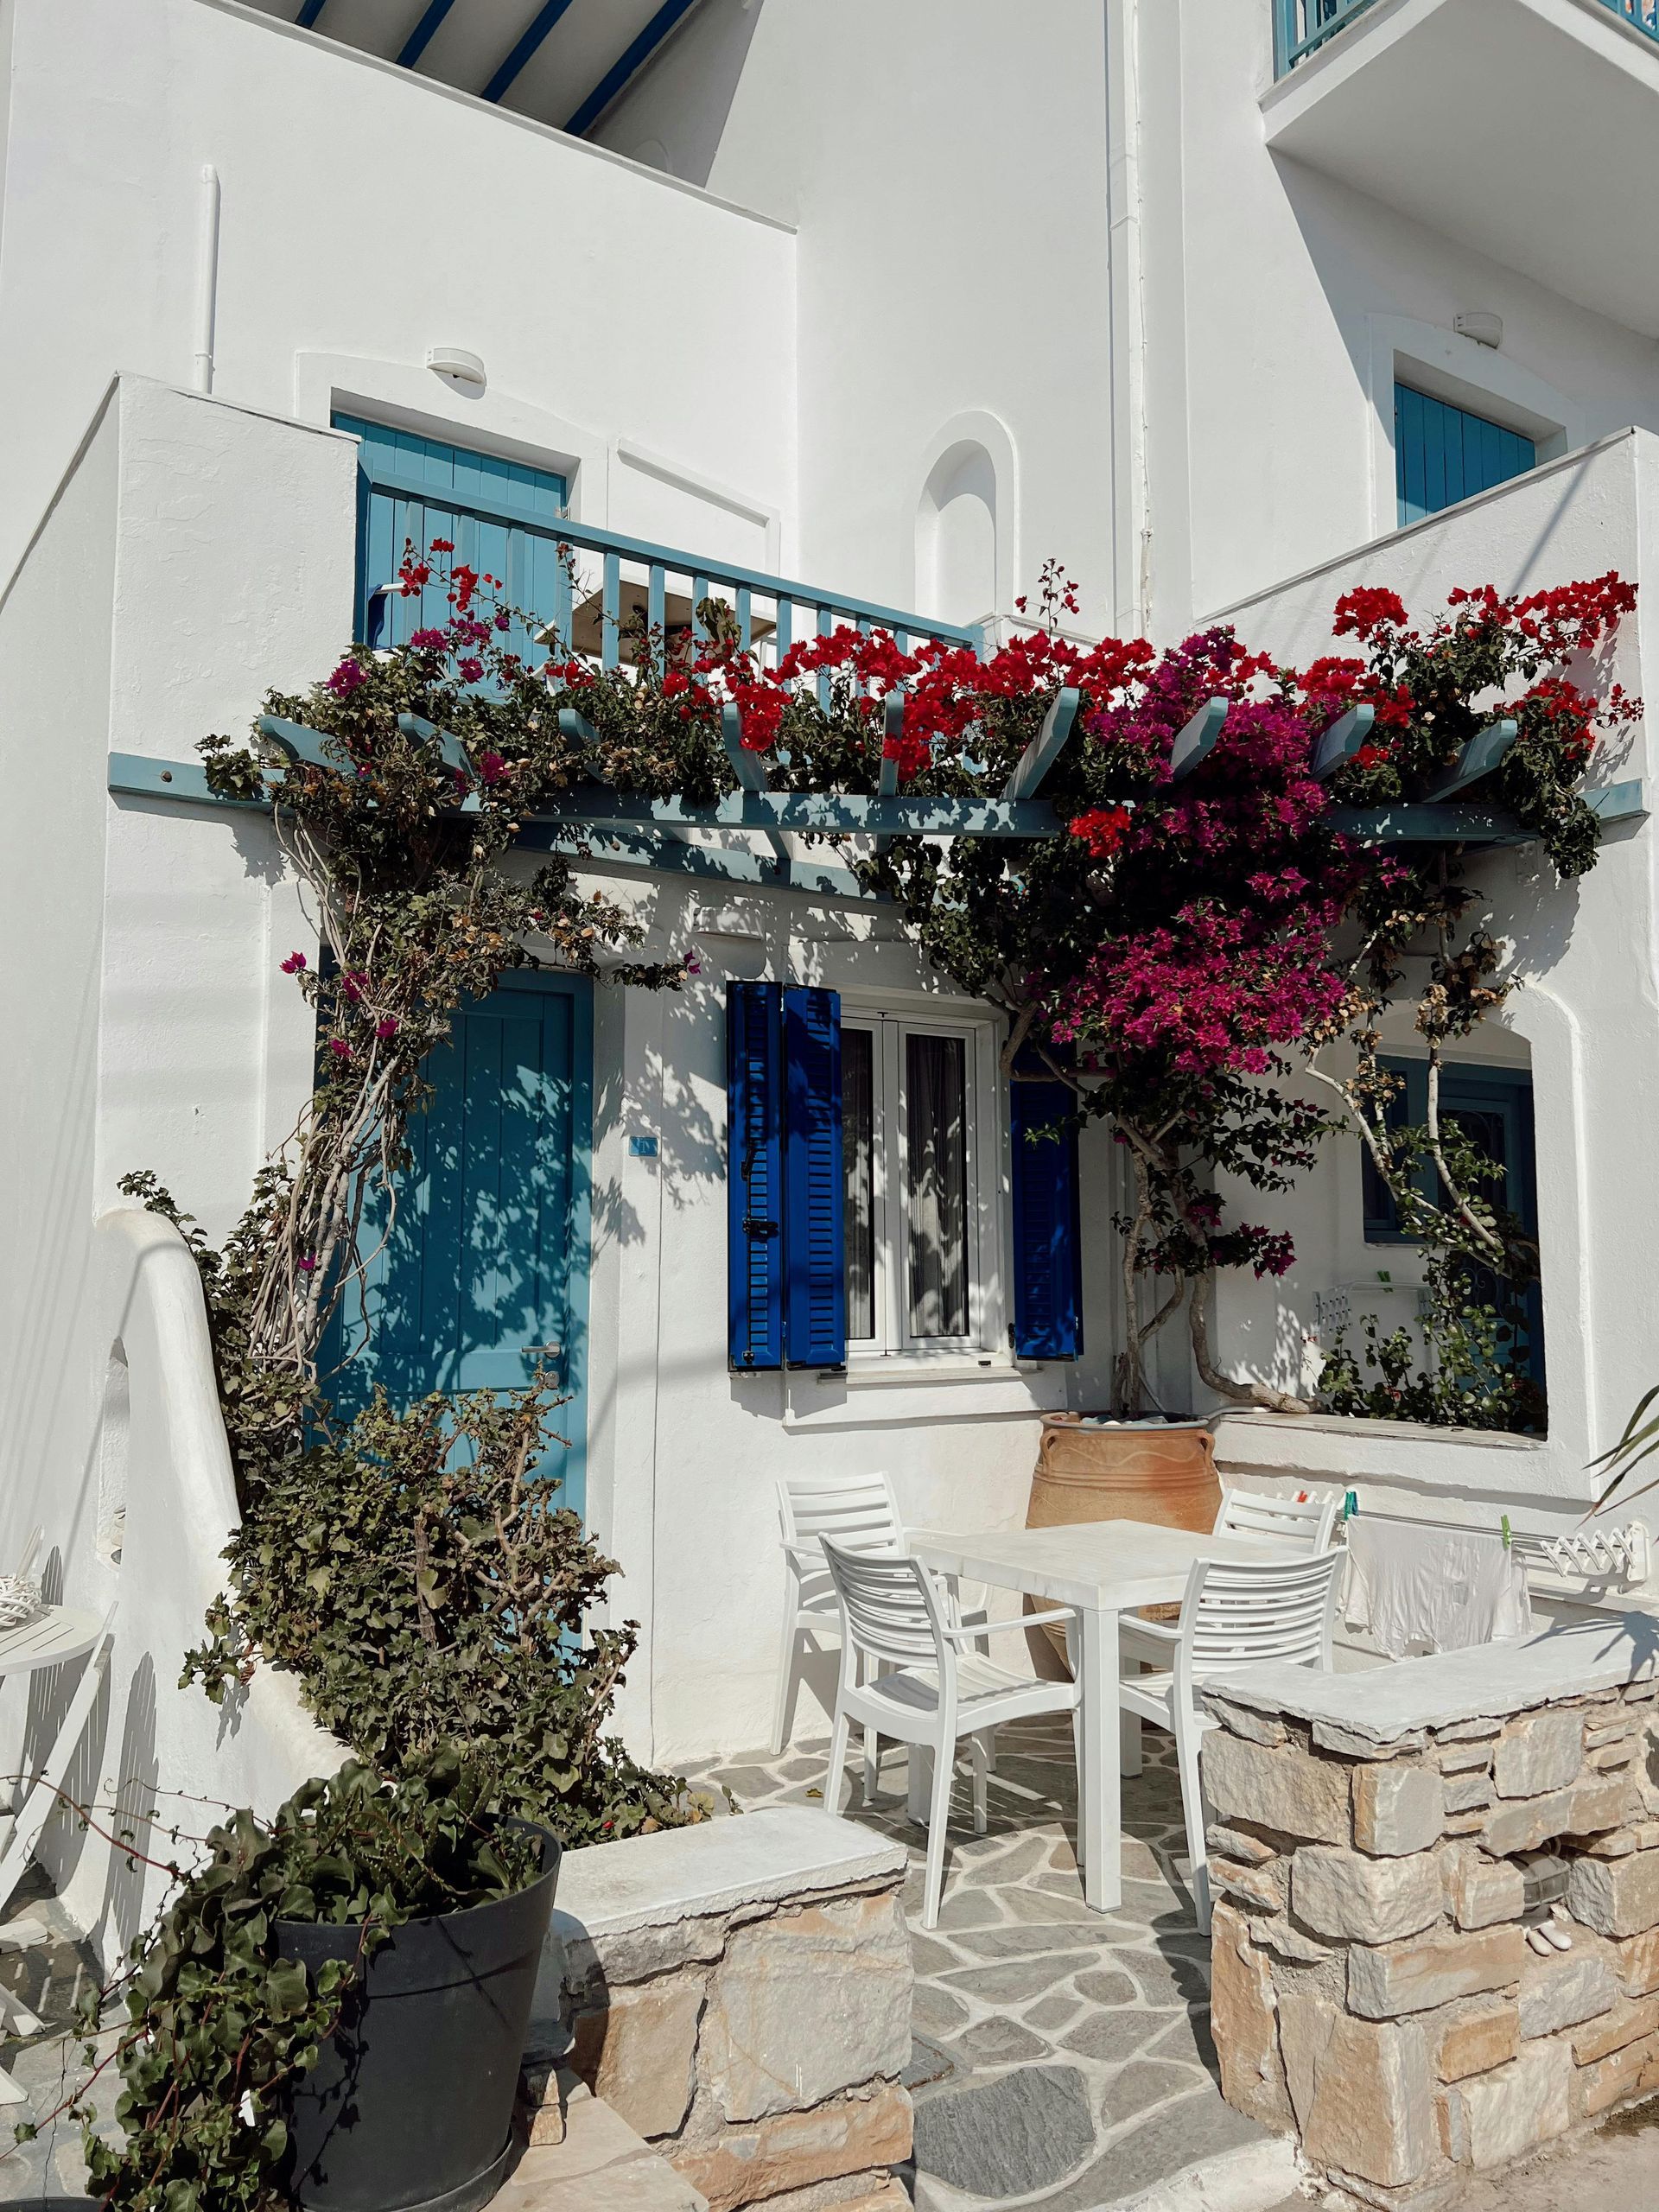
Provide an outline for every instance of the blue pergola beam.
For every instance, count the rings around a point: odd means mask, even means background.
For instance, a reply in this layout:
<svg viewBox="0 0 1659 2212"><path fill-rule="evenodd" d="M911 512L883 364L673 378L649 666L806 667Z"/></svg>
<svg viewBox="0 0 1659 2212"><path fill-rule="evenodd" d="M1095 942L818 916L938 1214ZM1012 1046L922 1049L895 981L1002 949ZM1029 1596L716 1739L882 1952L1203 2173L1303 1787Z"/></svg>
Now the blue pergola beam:
<svg viewBox="0 0 1659 2212"><path fill-rule="evenodd" d="M1368 741L1375 722L1376 708L1367 703L1351 708L1326 728L1316 743L1310 770L1315 780L1325 782L1354 758Z"/></svg>
<svg viewBox="0 0 1659 2212"><path fill-rule="evenodd" d="M302 28L311 28L315 26L327 3L327 0L302 0L295 19L296 25Z"/></svg>
<svg viewBox="0 0 1659 2212"><path fill-rule="evenodd" d="M587 857L656 872L688 874L821 896L871 899L849 870L809 858L780 863L741 848L688 844L667 840L659 835L618 824L586 836L564 833L557 817L543 817L525 823L514 842L529 849ZM166 801L226 811L270 811L271 799L228 799L211 790L203 765L116 752L108 758L107 786L113 796Z"/></svg>
<svg viewBox="0 0 1659 2212"><path fill-rule="evenodd" d="M455 0L431 0L396 58L399 66L412 69L423 55L428 45L453 8Z"/></svg>
<svg viewBox="0 0 1659 2212"><path fill-rule="evenodd" d="M895 796L898 791L899 765L896 750L902 735L905 706L905 695L902 690L893 690L884 700L883 747L878 772L878 794L884 798ZM878 836L875 841L875 850L878 855L886 851L891 841L887 836Z"/></svg>
<svg viewBox="0 0 1659 2212"><path fill-rule="evenodd" d="M524 70L570 6L572 0L545 0L484 88L481 98L498 104Z"/></svg>
<svg viewBox="0 0 1659 2212"><path fill-rule="evenodd" d="M442 757L450 767L469 777L473 774L472 765L460 740L452 733L440 728L423 718L410 713L400 713L397 717L398 728L404 734L437 746Z"/></svg>
<svg viewBox="0 0 1659 2212"><path fill-rule="evenodd" d="M1193 772L1214 749L1223 733L1229 702L1224 698L1211 696L1176 735L1171 754L1171 781L1179 781Z"/></svg>
<svg viewBox="0 0 1659 2212"><path fill-rule="evenodd" d="M1046 776L1058 760L1071 734L1081 699L1081 690L1072 686L1065 686L1056 694L1038 734L1022 754L1005 787L1002 797L1011 801L1034 798Z"/></svg>
<svg viewBox="0 0 1659 2212"><path fill-rule="evenodd" d="M958 836L1044 837L1058 835L1060 824L1053 809L1045 802L964 801L931 796L878 796L744 790L707 803L691 803L677 797L646 801L632 794L584 786L560 798L557 819L566 822L806 834Z"/></svg>
<svg viewBox="0 0 1659 2212"><path fill-rule="evenodd" d="M1451 769L1428 788L1424 796L1429 800L1439 801L1453 798L1497 767L1518 735L1517 721L1505 717L1494 721L1471 739Z"/></svg>
<svg viewBox="0 0 1659 2212"><path fill-rule="evenodd" d="M694 4L696 0L667 0L564 124L565 131L572 135L582 135L604 113Z"/></svg>
<svg viewBox="0 0 1659 2212"><path fill-rule="evenodd" d="M321 734L307 726L271 715L260 716L258 725L260 734L280 748L292 760L325 769L335 773L340 772L341 761L327 752Z"/></svg>
<svg viewBox="0 0 1659 2212"><path fill-rule="evenodd" d="M855 896L851 874L807 861L791 861L785 879L775 863L741 849L665 842L652 823L614 819L586 836L571 836L563 825L581 817L562 814L526 822L518 842L537 849L578 853L607 844L631 863L671 871L715 874L736 880ZM1473 845L1522 845L1535 838L1507 812L1473 806L1404 804L1382 809L1338 808L1324 817L1330 826L1367 843L1459 842ZM211 790L202 764L114 752L108 760L107 785L111 794L232 810L269 810L270 801L226 799ZM1605 827L1639 819L1647 814L1643 784L1638 778L1586 792L1584 800ZM1047 835L1058 827L1051 808L1028 801L1015 810L1004 804L999 812L1047 816L1048 831L1022 825L1001 834ZM877 799L861 802L866 809L917 806L912 799ZM791 795L769 794L775 804Z"/></svg>
<svg viewBox="0 0 1659 2212"><path fill-rule="evenodd" d="M721 734L723 748L741 791L764 792L767 788L767 777L760 754L743 746L741 713L735 703L727 702L721 709ZM777 834L767 833L766 841L778 861L787 862L789 851Z"/></svg>

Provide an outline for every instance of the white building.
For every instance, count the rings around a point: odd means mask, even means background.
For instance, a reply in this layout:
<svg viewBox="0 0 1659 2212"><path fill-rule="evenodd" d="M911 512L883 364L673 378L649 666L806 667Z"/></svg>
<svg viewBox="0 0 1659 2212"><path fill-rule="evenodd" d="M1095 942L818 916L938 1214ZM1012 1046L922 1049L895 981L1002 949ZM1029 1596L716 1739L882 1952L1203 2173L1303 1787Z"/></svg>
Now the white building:
<svg viewBox="0 0 1659 2212"><path fill-rule="evenodd" d="M267 688L312 682L370 622L386 546L449 515L533 557L551 517L684 550L709 569L807 580L795 604L895 607L949 626L1007 617L1048 554L1079 582L1084 627L1172 638L1222 612L1255 643L1309 658L1351 582L1389 583L1426 613L1457 582L1534 587L1618 568L1645 594L1620 650L1628 688L1659 691L1659 606L1644 565L1659 512L1659 256L1646 188L1659 105L1659 37L1646 0L903 0L304 1L168 0L0 0L7 99L0 141L0 742L5 763L7 1075L0 1092L6 1273L0 1312L0 1555L41 1521L72 1590L122 1599L111 1732L133 1741L135 1669L161 1685L160 1769L236 1786L208 1709L171 1697L169 1670L214 1586L228 1495L217 1465L186 1289L97 1224L125 1172L149 1166L219 1236L309 1083L308 1012L276 963L314 941L263 823L178 797L204 732L245 729ZM550 986L540 1009L575 1206L569 1276L550 1284L570 1365L573 1480L644 1634L625 1709L635 1748L664 1761L759 1741L769 1724L782 1599L772 1486L787 1469L886 1467L914 1522L1020 1521L1043 1411L1106 1405L1116 1333L1112 1147L1083 1144L1081 1351L1065 1359L1015 1356L1007 1103L988 1010L953 1000L876 907L848 897L619 862L600 870L702 975L683 996ZM1534 1118L1551 1419L1544 1440L1256 1415L1222 1421L1221 1460L1548 1526L1576 1521L1591 1492L1585 1471L1652 1376L1659 1192L1644 1140L1659 1062L1652 841L1636 814L1609 829L1595 873L1564 893L1528 847L1496 849L1479 869L1534 977L1476 1052ZM738 978L836 989L890 1169L844 1371L728 1363L726 983ZM1357 1146L1339 1137L1288 1208L1299 1263L1279 1284L1223 1283L1216 1338L1230 1363L1295 1383L1319 1296L1410 1258L1367 1247ZM903 1136L928 1116L962 1163L930 1306L906 1281ZM1429 439L1456 413L1490 426L1487 489L1421 474ZM1160 1373L1171 1402L1206 1406L1180 1359ZM1646 778L1642 738L1607 776Z"/></svg>

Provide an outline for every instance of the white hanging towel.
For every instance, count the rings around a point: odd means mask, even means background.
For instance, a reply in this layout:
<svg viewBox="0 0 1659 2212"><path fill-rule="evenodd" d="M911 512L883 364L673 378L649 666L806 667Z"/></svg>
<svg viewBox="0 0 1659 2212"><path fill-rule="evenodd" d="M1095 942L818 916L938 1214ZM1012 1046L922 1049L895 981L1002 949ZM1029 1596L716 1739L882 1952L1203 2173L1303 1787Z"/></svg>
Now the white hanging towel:
<svg viewBox="0 0 1659 2212"><path fill-rule="evenodd" d="M1350 1625L1368 1626L1379 1649L1391 1657L1458 1649L1527 1635L1533 1624L1525 1567L1497 1532L1452 1530L1359 1516L1347 1521L1345 1535L1351 1561L1345 1607Z"/></svg>

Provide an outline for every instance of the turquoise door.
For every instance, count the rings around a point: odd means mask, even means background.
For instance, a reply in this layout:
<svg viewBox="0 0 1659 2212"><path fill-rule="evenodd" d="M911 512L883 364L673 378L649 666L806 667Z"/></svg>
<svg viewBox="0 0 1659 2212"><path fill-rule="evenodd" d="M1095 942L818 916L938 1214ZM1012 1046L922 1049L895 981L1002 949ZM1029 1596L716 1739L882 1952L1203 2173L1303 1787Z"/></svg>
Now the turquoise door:
<svg viewBox="0 0 1659 2212"><path fill-rule="evenodd" d="M561 1503L583 1510L591 1103L591 988L583 978L512 974L493 995L456 1018L451 1045L433 1053L426 1068L436 1095L409 1129L412 1159L388 1237L382 1210L363 1224L362 1249L373 1254L364 1295L340 1315L336 1344L365 1346L327 1389L341 1412L354 1410L378 1382L400 1407L435 1391L514 1389L532 1381L539 1359L569 1398L552 1421L564 1444L552 1444L540 1470L562 1480Z"/></svg>
<svg viewBox="0 0 1659 2212"><path fill-rule="evenodd" d="M424 556L435 538L454 546L454 560L499 579L506 602L516 608L550 619L562 604L557 543L545 531L565 516L568 487L563 475L352 416L337 413L334 425L359 439L355 638L377 649L406 643L416 629L442 626L452 613L442 579L435 575L423 592L407 596L384 591L397 577L406 543ZM521 629L506 642L534 660L542 657L528 632Z"/></svg>

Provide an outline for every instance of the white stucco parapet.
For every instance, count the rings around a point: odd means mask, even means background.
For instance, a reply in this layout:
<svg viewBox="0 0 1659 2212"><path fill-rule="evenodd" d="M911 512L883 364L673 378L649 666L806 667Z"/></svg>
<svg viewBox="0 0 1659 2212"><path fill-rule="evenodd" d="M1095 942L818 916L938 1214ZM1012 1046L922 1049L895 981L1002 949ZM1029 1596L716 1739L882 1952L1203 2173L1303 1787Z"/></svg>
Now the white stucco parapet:
<svg viewBox="0 0 1659 2212"><path fill-rule="evenodd" d="M1659 1630L1651 1618L1638 1612L1608 1612L1590 1620L1560 1623L1528 1639L1420 1657L1356 1673L1326 1673L1285 1664L1267 1663L1230 1675L1210 1694L1217 1701L1322 1726L1376 1745L1396 1743L1421 1731L1516 1713L1546 1704L1651 1679L1659 1669Z"/></svg>
<svg viewBox="0 0 1659 2212"><path fill-rule="evenodd" d="M727 1915L747 1906L791 1901L900 1879L907 1862L905 1847L810 1808L773 1808L686 1828L665 1829L567 1853L560 1870L553 1933L565 1939L600 1940L683 1920Z"/></svg>

